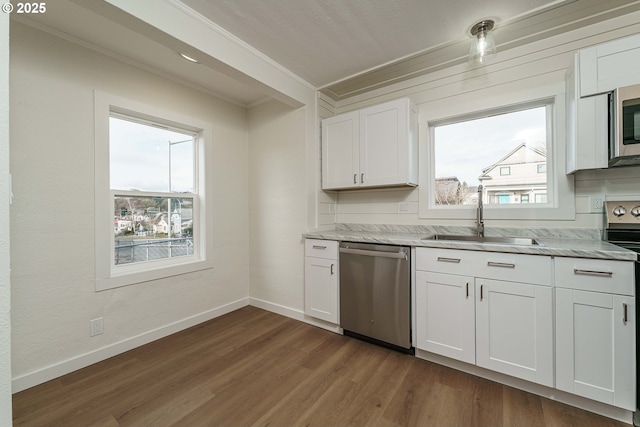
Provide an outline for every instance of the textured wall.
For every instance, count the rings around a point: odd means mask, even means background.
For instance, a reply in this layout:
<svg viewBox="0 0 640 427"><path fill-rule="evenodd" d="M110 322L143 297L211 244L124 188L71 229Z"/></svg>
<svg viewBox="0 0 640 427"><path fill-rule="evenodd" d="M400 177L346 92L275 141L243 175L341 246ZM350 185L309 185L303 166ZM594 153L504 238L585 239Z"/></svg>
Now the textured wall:
<svg viewBox="0 0 640 427"><path fill-rule="evenodd" d="M8 183L9 177L9 75L9 19L8 14L0 14L0 21L0 425L5 426L11 425L11 369L10 288L10 250L9 241L10 235L9 212L10 190Z"/></svg>
<svg viewBox="0 0 640 427"><path fill-rule="evenodd" d="M293 109L274 101L251 109L248 116L250 148L249 157L250 231L251 297L296 310L304 310L303 288L304 250L302 235L307 229L307 183L305 135L305 108Z"/></svg>
<svg viewBox="0 0 640 427"><path fill-rule="evenodd" d="M19 24L11 25L11 82L12 136L11 159L15 197L11 213L12 265L13 377L23 377L106 348L119 348L119 343L150 333L236 301L248 301L249 286L248 261L248 141L245 109L191 89L71 43ZM213 164L206 165L208 183L214 186L214 222L206 237L214 241L214 269L197 272L100 292L94 291L94 89L213 123ZM89 337L89 320L104 316L104 335Z"/></svg>

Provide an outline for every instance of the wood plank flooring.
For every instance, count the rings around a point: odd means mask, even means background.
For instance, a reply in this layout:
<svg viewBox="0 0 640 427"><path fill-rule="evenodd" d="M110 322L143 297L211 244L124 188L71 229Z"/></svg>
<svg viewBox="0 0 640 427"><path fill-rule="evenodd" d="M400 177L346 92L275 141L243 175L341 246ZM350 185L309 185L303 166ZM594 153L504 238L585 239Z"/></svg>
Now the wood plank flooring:
<svg viewBox="0 0 640 427"><path fill-rule="evenodd" d="M246 307L234 312L14 395L13 404L14 426L334 426L543 426L620 427L628 425L512 388L406 355L333 333L253 307Z"/></svg>

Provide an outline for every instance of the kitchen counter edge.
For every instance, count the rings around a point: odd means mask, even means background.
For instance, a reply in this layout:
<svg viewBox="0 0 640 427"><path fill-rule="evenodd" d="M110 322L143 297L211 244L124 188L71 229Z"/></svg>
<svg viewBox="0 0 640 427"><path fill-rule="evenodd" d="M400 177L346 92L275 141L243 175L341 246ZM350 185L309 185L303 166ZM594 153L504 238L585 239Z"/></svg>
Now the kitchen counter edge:
<svg viewBox="0 0 640 427"><path fill-rule="evenodd" d="M420 235L405 233L351 232L339 231L315 231L303 233L302 238L381 244L399 245L406 246L495 252L583 258L604 259L626 261L638 261L637 253L604 241L595 239L536 238L539 244L530 246L496 243L483 243L463 241L428 240L428 235Z"/></svg>

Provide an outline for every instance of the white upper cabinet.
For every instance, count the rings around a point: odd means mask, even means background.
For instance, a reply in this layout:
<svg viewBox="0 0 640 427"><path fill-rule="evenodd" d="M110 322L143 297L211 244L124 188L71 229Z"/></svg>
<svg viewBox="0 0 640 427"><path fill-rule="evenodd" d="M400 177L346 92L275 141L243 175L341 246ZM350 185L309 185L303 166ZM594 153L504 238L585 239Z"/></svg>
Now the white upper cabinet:
<svg viewBox="0 0 640 427"><path fill-rule="evenodd" d="M576 53L573 61L566 74L567 130L567 142L566 173L573 173L579 170L604 168L608 167L609 127L609 92L619 87L640 84L640 35L635 35L582 50Z"/></svg>
<svg viewBox="0 0 640 427"><path fill-rule="evenodd" d="M417 186L417 112L408 97L356 111L343 114L323 120L322 125L322 189L327 190L348 189L370 187L401 186Z"/></svg>
<svg viewBox="0 0 640 427"><path fill-rule="evenodd" d="M573 173L579 170L607 168L608 164L609 124L608 114L609 110L609 95L605 93L587 97L580 97L580 67L579 54L576 54L574 61L566 76L566 86L567 94L566 99L567 107L566 111L567 139L566 173Z"/></svg>
<svg viewBox="0 0 640 427"><path fill-rule="evenodd" d="M322 125L322 181L323 189L336 188L347 188L355 186L359 182L357 173L360 167L359 118L359 111L354 111L323 120Z"/></svg>
<svg viewBox="0 0 640 427"><path fill-rule="evenodd" d="M580 66L580 96L584 97L612 91L616 88L640 83L640 76L638 72L640 68L640 35L635 35L582 50L578 54Z"/></svg>

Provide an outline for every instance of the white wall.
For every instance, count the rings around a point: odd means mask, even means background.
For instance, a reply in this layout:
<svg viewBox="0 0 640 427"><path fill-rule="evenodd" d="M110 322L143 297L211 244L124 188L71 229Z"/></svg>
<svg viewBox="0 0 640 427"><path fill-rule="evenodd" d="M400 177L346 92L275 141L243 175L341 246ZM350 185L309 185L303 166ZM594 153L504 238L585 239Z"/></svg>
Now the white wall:
<svg viewBox="0 0 640 427"><path fill-rule="evenodd" d="M448 111L466 111L469 105L491 104L503 99L509 104L530 96L534 98L553 94L558 87L564 92L564 75L574 52L583 48L640 32L640 13L634 13L534 43L498 53L497 59L480 69L465 64L419 77L340 102L336 107L339 113L405 96L410 97L420 110L420 133L427 129L425 125L430 113L444 108ZM423 188L412 189L394 189L346 191L331 194L337 199L336 222L343 223L431 224L454 225L473 225L473 220L453 220L423 219L419 217L419 195ZM640 189L637 184L640 177L640 167L622 169L580 172L575 175L575 199L576 215L575 220L564 221L524 220L485 220L487 226L520 226L581 227L602 228L604 215L591 212L588 196L633 194L640 197ZM330 210L331 199L321 199L321 213ZM409 211L400 213L397 206L401 202L409 202Z"/></svg>
<svg viewBox="0 0 640 427"><path fill-rule="evenodd" d="M10 307L10 231L9 208L10 198L9 173L10 168L9 163L9 14L1 14L0 19L0 425L5 426L11 425L12 420L11 379L11 330Z"/></svg>
<svg viewBox="0 0 640 427"><path fill-rule="evenodd" d="M15 197L11 208L12 334L14 391L34 384L247 303L249 294L248 165L248 142L246 110L71 43L19 24L11 25L11 167ZM214 187L214 223L206 238L214 240L214 269L159 280L96 293L94 289L94 172L93 89L211 122L213 127L213 164L207 165L210 182ZM89 320L104 316L104 335L89 337Z"/></svg>
<svg viewBox="0 0 640 427"><path fill-rule="evenodd" d="M253 304L298 318L304 307L303 290L304 244L301 236L307 229L307 200L306 139L306 107L294 109L272 100L252 109L248 113L250 146L249 155L250 241L251 286L250 293Z"/></svg>

